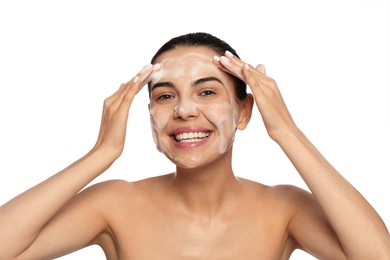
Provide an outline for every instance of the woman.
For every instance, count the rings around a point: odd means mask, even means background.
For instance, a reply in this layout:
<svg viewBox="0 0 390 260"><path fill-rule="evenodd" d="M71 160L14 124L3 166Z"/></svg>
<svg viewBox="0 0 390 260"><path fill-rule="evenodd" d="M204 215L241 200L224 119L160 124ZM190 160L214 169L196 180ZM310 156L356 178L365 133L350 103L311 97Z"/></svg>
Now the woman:
<svg viewBox="0 0 390 260"><path fill-rule="evenodd" d="M0 210L0 240L5 247L0 251L0 259L51 259L93 244L100 245L109 259L287 259L295 249L303 249L319 259L390 259L390 237L385 225L373 208L326 160L296 126L285 105L274 80L265 75L264 65L253 67L240 60L234 49L220 39L205 33L196 33L180 36L169 41L153 57L152 64L146 66L131 80L105 101L100 131L96 145L88 154L62 171L3 205ZM149 105L153 137L159 150L176 165L176 172L131 183L117 180L96 184L80 192L88 184L107 169L123 152L128 112L135 95L145 84L149 84L150 98ZM235 131L244 129L250 120L254 101L260 112L269 135L284 151L310 189L310 193L296 187L283 185L270 187L234 176L231 163ZM246 84L250 86L252 94L246 94Z"/></svg>

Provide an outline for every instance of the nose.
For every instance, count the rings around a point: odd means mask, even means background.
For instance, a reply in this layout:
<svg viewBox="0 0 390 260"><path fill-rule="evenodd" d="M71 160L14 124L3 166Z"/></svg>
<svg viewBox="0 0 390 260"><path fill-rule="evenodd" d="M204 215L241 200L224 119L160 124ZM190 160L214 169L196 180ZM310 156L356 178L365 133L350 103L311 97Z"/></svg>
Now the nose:
<svg viewBox="0 0 390 260"><path fill-rule="evenodd" d="M198 115L199 114L197 105L194 101L189 98L180 98L174 108L174 118L177 119L190 120L195 119Z"/></svg>

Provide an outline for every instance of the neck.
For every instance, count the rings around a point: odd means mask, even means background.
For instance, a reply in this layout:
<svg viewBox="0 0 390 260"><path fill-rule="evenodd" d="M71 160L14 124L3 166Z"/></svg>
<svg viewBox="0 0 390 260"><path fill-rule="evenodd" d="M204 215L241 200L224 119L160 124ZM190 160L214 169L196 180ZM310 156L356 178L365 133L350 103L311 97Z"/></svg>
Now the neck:
<svg viewBox="0 0 390 260"><path fill-rule="evenodd" d="M231 158L232 154L230 149L230 151L211 164L204 166L190 169L180 168L178 167L173 179L173 190L176 196L182 201L185 208L193 213L212 216L216 214L231 202L238 187L239 181L234 175L231 164Z"/></svg>

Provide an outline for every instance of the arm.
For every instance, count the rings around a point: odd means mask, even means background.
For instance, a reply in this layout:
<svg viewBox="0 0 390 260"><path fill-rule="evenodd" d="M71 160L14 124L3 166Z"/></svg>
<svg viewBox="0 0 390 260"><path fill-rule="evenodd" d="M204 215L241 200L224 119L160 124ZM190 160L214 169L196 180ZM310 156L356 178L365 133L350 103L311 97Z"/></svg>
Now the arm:
<svg viewBox="0 0 390 260"><path fill-rule="evenodd" d="M45 241L58 245L53 247L60 251L60 247L67 249L71 240L62 241L61 234L69 231L67 224L70 219L79 216L81 222L89 223L89 228L78 229L70 229L75 233L71 235L77 238L78 244L72 244L72 248L84 247L86 241L97 234L102 228L102 220L93 214L98 212L92 206L90 211L79 211L82 207L76 207L83 196L76 200L75 195L110 166L121 155L124 145L127 119L130 106L135 95L147 82L153 69L152 65L144 68L133 80L125 84L114 94L105 100L103 114L98 139L95 146L89 153L79 160L53 176L16 197L0 207L0 244L6 246L0 250L0 259L15 259L24 252L31 251L39 252L33 257L38 258L44 255L50 255L49 249L43 243L35 243L41 236L45 236ZM38 245L42 246L37 249L30 248ZM64 207L68 202L70 206ZM97 217L91 219L88 217Z"/></svg>
<svg viewBox="0 0 390 260"><path fill-rule="evenodd" d="M347 258L348 259L390 259L390 236L382 220L376 212L360 193L345 179L335 170L332 166L310 142L301 131L297 129L286 136L278 138L278 143L294 165L320 205L326 216L338 239ZM292 219L292 225L306 226L300 219ZM302 236L309 232L309 229L301 228Z"/></svg>
<svg viewBox="0 0 390 260"><path fill-rule="evenodd" d="M329 223L334 234L333 239L338 239L332 244L340 244L340 248L347 259L390 259L390 236L381 218L364 198L348 181L343 178L321 154L299 129L295 124L285 104L274 80L265 75L264 66L259 65L256 69L246 64L229 53L219 59L215 59L214 63L225 71L242 79L250 86L268 133L271 138L278 143L295 167L311 191L320 207L317 209L306 207L305 214L296 214L291 221L291 225L295 226L293 235L303 247L314 248L316 244L322 243L321 239L301 239L307 237L314 237L310 235L317 226L321 231ZM309 228L305 223L308 219L313 226ZM326 239L332 239L332 235L328 235ZM326 216L322 221L321 215Z"/></svg>

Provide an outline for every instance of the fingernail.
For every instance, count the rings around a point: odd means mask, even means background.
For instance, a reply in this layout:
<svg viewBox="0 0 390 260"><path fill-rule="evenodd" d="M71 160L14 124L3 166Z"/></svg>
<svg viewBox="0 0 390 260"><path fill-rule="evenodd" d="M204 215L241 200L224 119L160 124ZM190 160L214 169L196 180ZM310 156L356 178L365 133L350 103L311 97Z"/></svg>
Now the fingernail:
<svg viewBox="0 0 390 260"><path fill-rule="evenodd" d="M246 70L250 70L250 68L248 64L245 64L244 66Z"/></svg>
<svg viewBox="0 0 390 260"><path fill-rule="evenodd" d="M157 63L153 65L153 70L156 71L160 69L161 67L160 63Z"/></svg>
<svg viewBox="0 0 390 260"><path fill-rule="evenodd" d="M226 56L230 58L233 58L234 56L230 51L226 50L225 53Z"/></svg>
<svg viewBox="0 0 390 260"><path fill-rule="evenodd" d="M213 59L218 62L220 61L220 57L216 56L214 56Z"/></svg>
<svg viewBox="0 0 390 260"><path fill-rule="evenodd" d="M133 81L133 83L134 83L138 82L139 78L140 77L136 76Z"/></svg>
<svg viewBox="0 0 390 260"><path fill-rule="evenodd" d="M229 63L230 61L227 57L223 56L221 56L220 59L221 62L224 62Z"/></svg>

